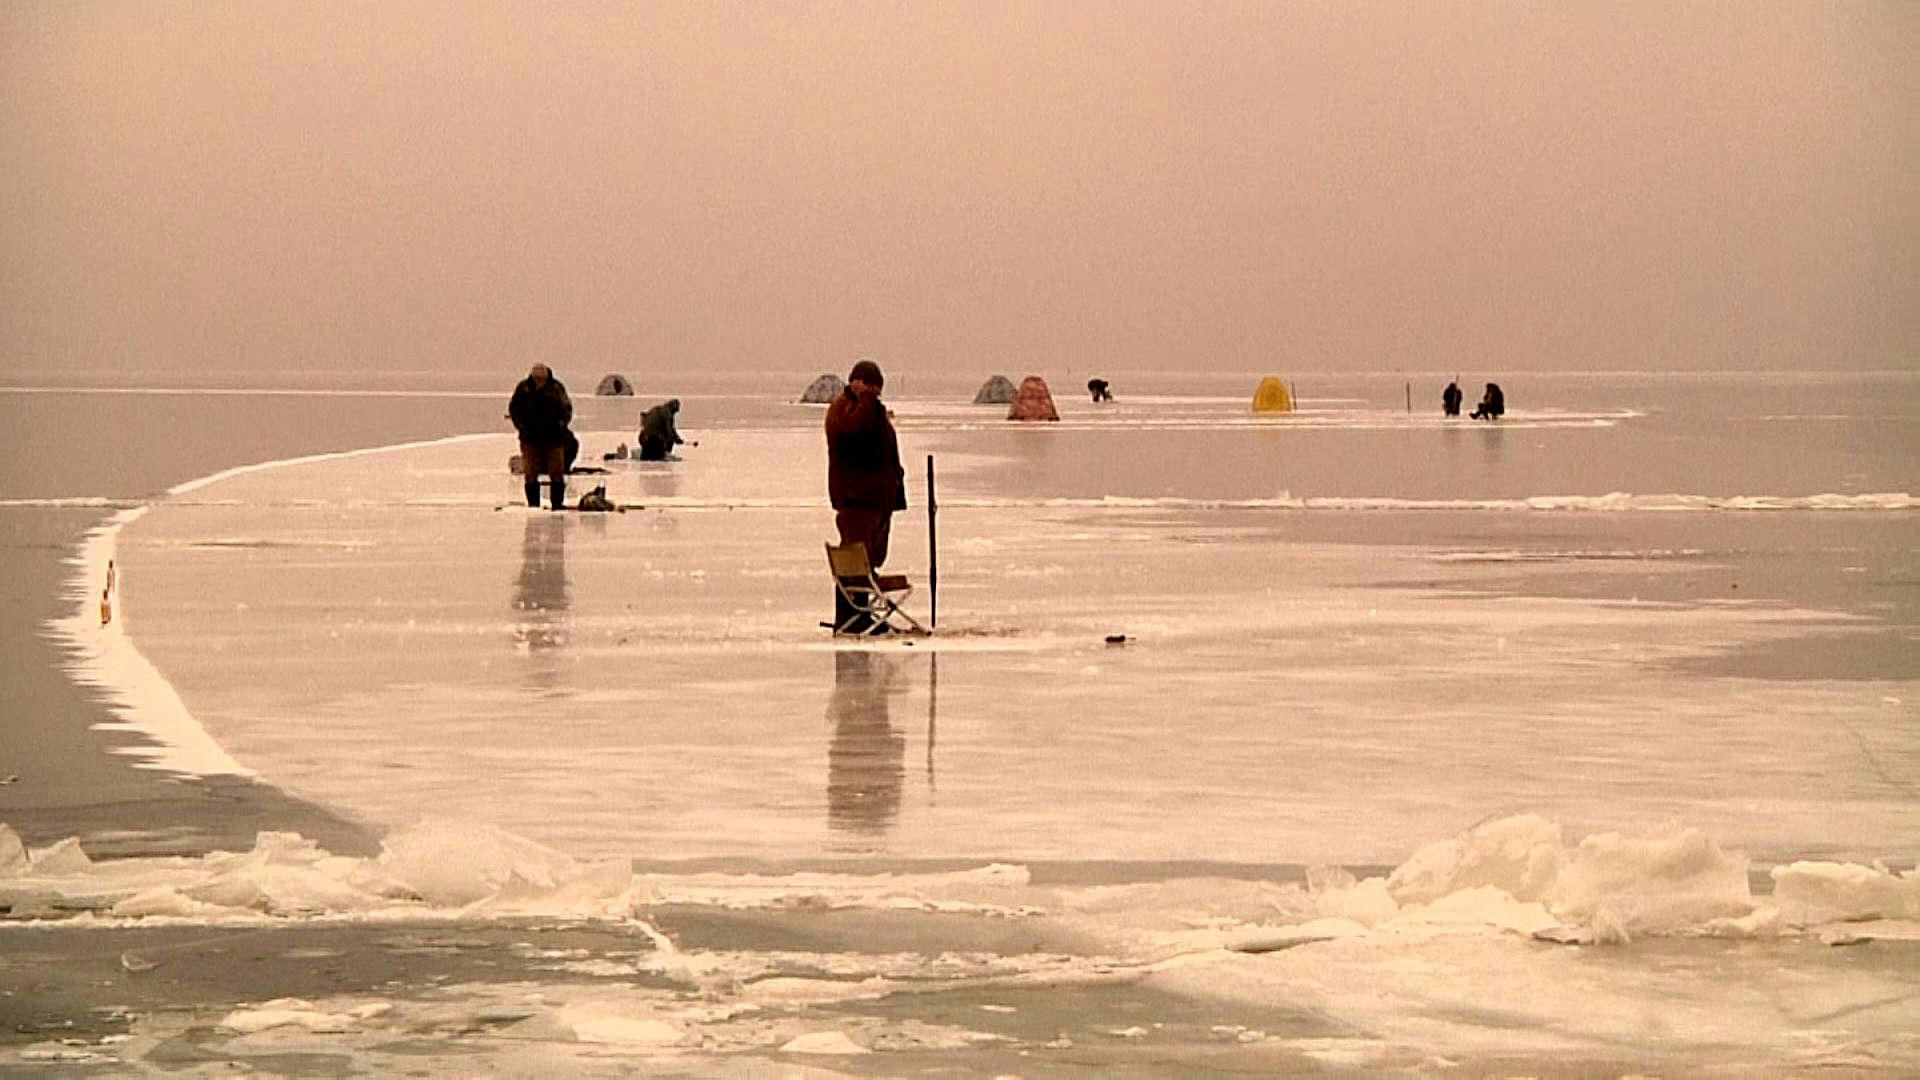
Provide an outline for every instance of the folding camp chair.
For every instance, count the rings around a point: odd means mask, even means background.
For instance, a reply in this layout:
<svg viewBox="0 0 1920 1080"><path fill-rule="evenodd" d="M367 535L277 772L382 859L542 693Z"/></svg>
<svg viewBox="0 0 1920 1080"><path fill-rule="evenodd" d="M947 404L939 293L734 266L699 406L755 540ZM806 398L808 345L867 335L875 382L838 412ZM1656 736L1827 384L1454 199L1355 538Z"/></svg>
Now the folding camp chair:
<svg viewBox="0 0 1920 1080"><path fill-rule="evenodd" d="M865 544L856 542L844 545L825 544L825 549L838 592L854 610L854 614L833 629L835 634L873 635L894 632L928 633L927 629L899 606L912 592L912 586L904 575L877 574L870 563ZM867 621L863 629L854 629L863 619Z"/></svg>

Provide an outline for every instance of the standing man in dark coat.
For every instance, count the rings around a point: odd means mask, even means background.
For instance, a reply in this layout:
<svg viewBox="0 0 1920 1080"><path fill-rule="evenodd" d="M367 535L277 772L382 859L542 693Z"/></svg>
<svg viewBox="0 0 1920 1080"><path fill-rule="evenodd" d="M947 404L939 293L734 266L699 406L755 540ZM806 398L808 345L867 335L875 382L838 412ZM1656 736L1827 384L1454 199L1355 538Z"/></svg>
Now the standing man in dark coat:
<svg viewBox="0 0 1920 1080"><path fill-rule="evenodd" d="M903 472L896 434L885 406L879 399L885 379L876 362L862 359L852 367L844 392L829 405L824 422L829 458L828 488L841 544L864 543L871 565L877 569L887 559L891 514L907 507ZM836 589L836 626L843 626L855 613Z"/></svg>
<svg viewBox="0 0 1920 1080"><path fill-rule="evenodd" d="M551 506L556 511L564 508L569 445L577 446L568 427L572 416L572 405L566 390L546 365L536 363L531 367L529 376L517 385L510 401L509 415L518 433L527 505L539 506L539 478L543 473L550 478Z"/></svg>
<svg viewBox="0 0 1920 1080"><path fill-rule="evenodd" d="M1449 383L1443 392L1442 400L1444 416L1456 417L1460 414L1460 410L1464 395L1456 381Z"/></svg>
<svg viewBox="0 0 1920 1080"><path fill-rule="evenodd" d="M641 426L638 433L639 455L640 460L657 461L665 460L674 446L685 442L676 430L676 415L680 407L679 399L671 399L663 404L652 407L643 414Z"/></svg>

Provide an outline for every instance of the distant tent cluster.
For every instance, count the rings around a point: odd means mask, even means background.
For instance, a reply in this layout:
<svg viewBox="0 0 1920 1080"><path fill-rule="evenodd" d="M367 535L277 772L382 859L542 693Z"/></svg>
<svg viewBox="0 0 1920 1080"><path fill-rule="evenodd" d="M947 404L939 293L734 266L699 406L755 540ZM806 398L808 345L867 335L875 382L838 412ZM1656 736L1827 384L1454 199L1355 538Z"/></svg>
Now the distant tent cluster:
<svg viewBox="0 0 1920 1080"><path fill-rule="evenodd" d="M1009 405L1008 419L1024 421L1059 421L1059 414L1045 380L1037 375L1027 376L1017 388L1005 375L994 375L982 384L973 398L973 405ZM845 390L845 382L838 376L829 373L820 375L801 393L800 402L808 404L829 404Z"/></svg>
<svg viewBox="0 0 1920 1080"><path fill-rule="evenodd" d="M1017 387L1008 377L996 373L981 384L972 400L975 405L1009 405L1007 419L1015 421L1058 421L1060 416L1046 381L1039 375L1027 375ZM1263 414L1282 414L1295 412L1296 405L1289 387L1276 376L1265 376L1258 384L1252 400L1252 411ZM816 404L829 403L843 392L845 385L840 377L829 373L820 375L806 389L799 400L803 403ZM1096 379L1088 384L1096 402L1113 400L1106 380Z"/></svg>
<svg viewBox="0 0 1920 1080"><path fill-rule="evenodd" d="M1010 407L1006 419L1018 421L1058 421L1060 417L1045 380L1037 375L1028 375L1017 388L1007 376L996 374L983 383L973 399L973 404L1005 404Z"/></svg>

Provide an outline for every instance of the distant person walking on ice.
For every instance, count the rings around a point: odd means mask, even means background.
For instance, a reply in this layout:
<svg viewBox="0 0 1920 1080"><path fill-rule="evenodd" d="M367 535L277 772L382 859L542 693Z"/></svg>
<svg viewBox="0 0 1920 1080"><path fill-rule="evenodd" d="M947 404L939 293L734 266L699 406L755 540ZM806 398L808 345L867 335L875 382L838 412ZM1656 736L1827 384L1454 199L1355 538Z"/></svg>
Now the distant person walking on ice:
<svg viewBox="0 0 1920 1080"><path fill-rule="evenodd" d="M885 405L879 400L885 379L876 362L862 359L853 366L843 391L830 405L823 420L828 448L828 490L841 545L864 543L872 567L879 568L887 557L892 513L907 508L904 476L895 431ZM836 588L835 627L844 627L856 613Z"/></svg>
<svg viewBox="0 0 1920 1080"><path fill-rule="evenodd" d="M641 460L656 461L665 460L673 447L685 443L676 428L676 415L680 407L679 399L673 399L648 409L643 415L638 437L639 441L639 456Z"/></svg>
<svg viewBox="0 0 1920 1080"><path fill-rule="evenodd" d="M1503 392L1498 384L1490 382L1486 384L1485 392L1482 399L1474 412L1469 415L1471 419L1497 419L1504 414L1505 409Z"/></svg>
<svg viewBox="0 0 1920 1080"><path fill-rule="evenodd" d="M1446 417L1459 417L1464 394L1455 382L1451 382L1446 386L1442 396L1443 412Z"/></svg>
<svg viewBox="0 0 1920 1080"><path fill-rule="evenodd" d="M578 445L568 427L572 417L572 405L564 385L554 377L546 365L537 363L531 366L529 376L517 385L510 401L509 415L518 433L527 505L539 506L539 478L543 473L549 477L551 506L556 511L564 508L569 449Z"/></svg>
<svg viewBox="0 0 1920 1080"><path fill-rule="evenodd" d="M1088 381L1087 386L1093 403L1110 402L1114 400L1110 390L1110 383L1103 379L1096 378Z"/></svg>

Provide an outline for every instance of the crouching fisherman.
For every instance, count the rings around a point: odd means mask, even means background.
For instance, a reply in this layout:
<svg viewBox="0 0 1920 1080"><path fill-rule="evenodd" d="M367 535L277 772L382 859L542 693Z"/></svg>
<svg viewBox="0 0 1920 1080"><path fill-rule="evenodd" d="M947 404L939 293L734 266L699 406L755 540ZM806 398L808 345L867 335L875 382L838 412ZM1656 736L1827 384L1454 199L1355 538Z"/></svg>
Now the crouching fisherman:
<svg viewBox="0 0 1920 1080"><path fill-rule="evenodd" d="M680 406L678 399L671 399L666 402L648 409L643 415L638 437L639 445L638 459L650 461L665 460L674 446L683 444L685 440L677 433L676 416Z"/></svg>
<svg viewBox="0 0 1920 1080"><path fill-rule="evenodd" d="M1500 418L1505 412L1504 393L1497 383L1488 382L1485 386L1485 394L1474 412L1470 414L1470 418L1493 420Z"/></svg>
<svg viewBox="0 0 1920 1080"><path fill-rule="evenodd" d="M570 449L577 453L578 444L569 429L573 409L567 391L546 365L537 363L531 366L529 376L517 385L510 401L509 415L518 433L527 505L539 506L539 478L543 473L549 477L551 508L558 511L564 508L567 470L570 464Z"/></svg>

